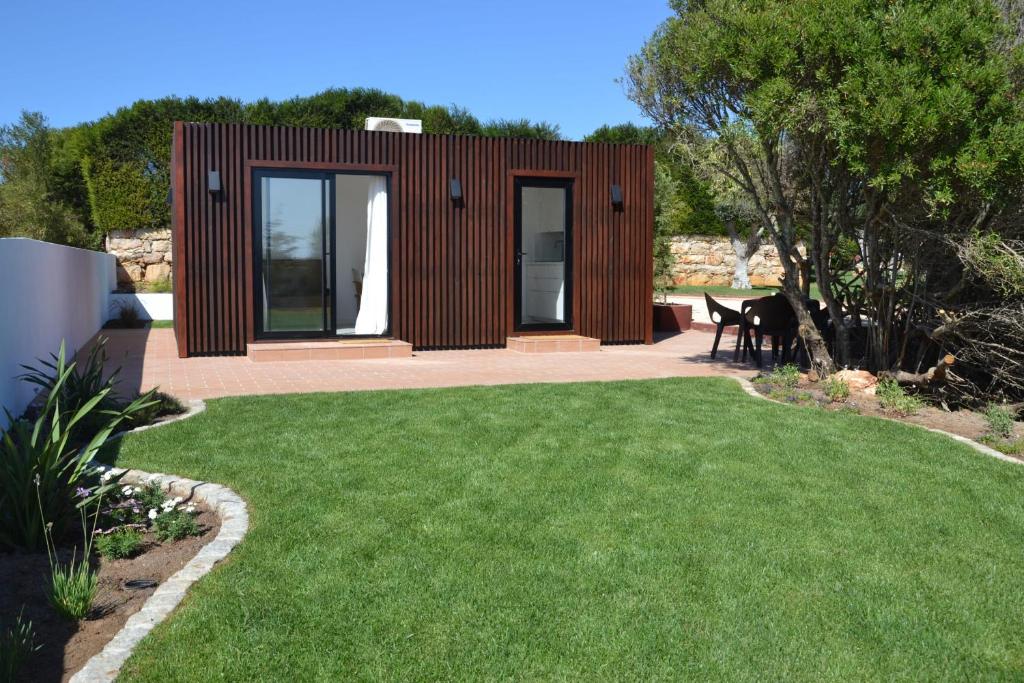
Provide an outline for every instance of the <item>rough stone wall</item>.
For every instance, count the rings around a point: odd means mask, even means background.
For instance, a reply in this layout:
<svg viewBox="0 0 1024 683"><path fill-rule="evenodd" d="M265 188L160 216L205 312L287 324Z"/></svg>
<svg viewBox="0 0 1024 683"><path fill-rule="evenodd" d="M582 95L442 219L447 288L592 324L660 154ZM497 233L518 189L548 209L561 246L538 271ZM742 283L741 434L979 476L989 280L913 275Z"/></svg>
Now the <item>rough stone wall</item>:
<svg viewBox="0 0 1024 683"><path fill-rule="evenodd" d="M119 285L126 286L170 279L172 270L171 233L170 229L146 229L142 230L116 230L109 233L106 239L106 251L117 258L117 277Z"/></svg>
<svg viewBox="0 0 1024 683"><path fill-rule="evenodd" d="M671 249L676 261L672 272L673 284L704 286L722 285L729 286L732 282L736 257L729 239L723 236L709 236L687 235L673 237ZM778 258L776 246L764 242L749 262L749 275L752 286L777 286L783 273L782 265Z"/></svg>

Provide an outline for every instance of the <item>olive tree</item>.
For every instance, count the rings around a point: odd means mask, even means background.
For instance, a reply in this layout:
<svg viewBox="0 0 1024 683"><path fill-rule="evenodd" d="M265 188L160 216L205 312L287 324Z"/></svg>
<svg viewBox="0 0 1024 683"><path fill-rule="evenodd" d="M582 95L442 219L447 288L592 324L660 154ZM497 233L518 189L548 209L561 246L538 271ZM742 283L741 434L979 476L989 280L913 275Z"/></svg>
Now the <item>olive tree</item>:
<svg viewBox="0 0 1024 683"><path fill-rule="evenodd" d="M855 267L863 278L874 365L892 363L893 332L902 321L901 305L894 293L904 286L902 229L910 227L940 232L983 227L999 207L1020 168L1021 119L1012 77L1016 54L1006 46L1007 24L991 0L885 3L862 0L758 0L674 0L674 13L627 64L629 96L658 124L675 132L682 142L717 149L718 171L747 196L764 232L777 246L784 270L783 290L794 309L813 369L820 377L833 371L836 365L808 310L800 287L802 256L797 248L802 234L837 338L837 350L844 363L849 360L847 315L836 295L847 278L841 269ZM855 265L834 263L834 254L855 244Z"/></svg>

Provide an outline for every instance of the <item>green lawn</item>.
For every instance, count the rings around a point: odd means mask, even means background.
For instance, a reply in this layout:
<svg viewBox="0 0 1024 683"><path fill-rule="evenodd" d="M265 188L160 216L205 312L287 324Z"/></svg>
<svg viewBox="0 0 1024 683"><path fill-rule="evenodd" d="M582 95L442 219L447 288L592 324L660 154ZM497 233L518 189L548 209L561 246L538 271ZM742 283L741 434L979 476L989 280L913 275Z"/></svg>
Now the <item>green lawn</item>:
<svg viewBox="0 0 1024 683"><path fill-rule="evenodd" d="M1021 503L1024 469L983 456L946 438L895 423L753 400L730 380L712 378L221 399L199 417L124 438L119 464L225 483L249 501L252 527L229 561L195 585L176 615L145 639L122 673L125 680L337 680L656 679L777 680L992 679L1024 677L1024 507Z"/></svg>
<svg viewBox="0 0 1024 683"><path fill-rule="evenodd" d="M678 285L670 288L670 293L691 296L702 296L706 292L713 297L732 297L755 298L771 295L781 291L781 287L755 287L751 289L737 289L727 286L708 286L686 285ZM812 283L810 287L810 297L820 300L820 291L816 284Z"/></svg>

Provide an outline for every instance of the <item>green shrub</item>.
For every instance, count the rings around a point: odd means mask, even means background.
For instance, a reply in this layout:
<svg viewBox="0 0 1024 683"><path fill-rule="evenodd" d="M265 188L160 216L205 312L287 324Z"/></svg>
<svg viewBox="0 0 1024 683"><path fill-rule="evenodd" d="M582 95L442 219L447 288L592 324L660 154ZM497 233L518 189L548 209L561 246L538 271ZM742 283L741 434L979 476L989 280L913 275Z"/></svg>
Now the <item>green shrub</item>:
<svg viewBox="0 0 1024 683"><path fill-rule="evenodd" d="M153 391L149 396L150 404L131 416L130 421L133 427L142 426L154 423L158 418L174 415L179 415L186 412L187 408L180 400L175 397L160 391Z"/></svg>
<svg viewBox="0 0 1024 683"><path fill-rule="evenodd" d="M200 535L201 531L195 518L195 514L184 509L174 508L160 513L153 522L153 530L157 538L163 542L180 540L186 537Z"/></svg>
<svg viewBox="0 0 1024 683"><path fill-rule="evenodd" d="M848 399L850 395L850 386L844 381L835 377L828 377L823 384L823 390L828 399L833 402L839 402Z"/></svg>
<svg viewBox="0 0 1024 683"><path fill-rule="evenodd" d="M170 277L166 277L145 283L142 287L143 291L154 293L169 293L173 292L173 283Z"/></svg>
<svg viewBox="0 0 1024 683"><path fill-rule="evenodd" d="M892 379L882 379L877 386L876 394L882 408L902 416L913 415L920 411L924 404L921 400L914 396L907 395L897 382Z"/></svg>
<svg viewBox="0 0 1024 683"><path fill-rule="evenodd" d="M145 326L145 322L136 306L131 300L122 300L114 303L112 308L114 316L104 325L109 329L139 329Z"/></svg>
<svg viewBox="0 0 1024 683"><path fill-rule="evenodd" d="M17 680L17 674L25 662L32 653L39 650L42 646L35 643L35 632L32 622L23 620L23 612L18 615L13 624L0 631L0 681L12 681Z"/></svg>
<svg viewBox="0 0 1024 683"><path fill-rule="evenodd" d="M984 416L988 425L989 433L999 438L1006 439L1010 439L1014 436L1015 424L1015 415L1013 411L1007 407L996 404L989 404L984 412Z"/></svg>
<svg viewBox="0 0 1024 683"><path fill-rule="evenodd" d="M119 528L105 534L98 535L95 540L95 545L98 553L103 557L109 559L123 559L132 557L138 553L143 543L143 535L140 531L130 528Z"/></svg>
<svg viewBox="0 0 1024 683"><path fill-rule="evenodd" d="M60 537L73 517L76 509L90 504L111 485L89 489L86 498L79 493L97 476L92 461L117 425L149 403L148 394L122 408L111 405L113 378L103 379L96 371L103 364L92 356L83 373L76 372L76 363L66 363L64 343L52 363L42 362L52 373L33 368L21 379L43 387L43 402L34 421L16 420L7 412L9 427L0 438L0 546L37 550L44 545L47 527L54 536Z"/></svg>
<svg viewBox="0 0 1024 683"><path fill-rule="evenodd" d="M788 364L784 366L774 368L770 374L757 376L753 381L759 383L775 385L785 389L793 389L798 386L800 378L800 372L798 367L792 364Z"/></svg>

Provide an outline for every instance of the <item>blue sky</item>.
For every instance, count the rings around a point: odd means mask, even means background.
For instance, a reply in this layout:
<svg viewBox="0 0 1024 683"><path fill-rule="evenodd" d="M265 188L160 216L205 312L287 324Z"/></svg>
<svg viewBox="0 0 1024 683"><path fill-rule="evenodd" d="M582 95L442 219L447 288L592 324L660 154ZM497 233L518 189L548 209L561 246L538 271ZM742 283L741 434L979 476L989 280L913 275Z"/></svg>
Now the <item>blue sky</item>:
<svg viewBox="0 0 1024 683"><path fill-rule="evenodd" d="M15 0L4 10L6 68L0 71L0 123L13 123L22 109L42 111L56 127L94 119L138 99L168 95L227 96L250 100L265 96L274 99L311 94L329 87L375 87L433 104L460 104L482 119L527 117L559 124L564 135L575 140L604 123L644 122L615 79L622 76L626 60L670 13L665 0L579 0L454 2L445 0L293 1L151 1L47 2L43 0Z"/></svg>

